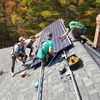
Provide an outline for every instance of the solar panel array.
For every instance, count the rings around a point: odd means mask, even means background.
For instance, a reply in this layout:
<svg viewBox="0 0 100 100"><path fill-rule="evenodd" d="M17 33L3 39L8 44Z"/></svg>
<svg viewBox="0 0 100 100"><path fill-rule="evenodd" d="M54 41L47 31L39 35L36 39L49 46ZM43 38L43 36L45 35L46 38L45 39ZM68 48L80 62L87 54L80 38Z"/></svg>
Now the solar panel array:
<svg viewBox="0 0 100 100"><path fill-rule="evenodd" d="M64 20L60 19L56 21L51 24L42 30L42 32L40 40L38 45L41 44L42 41L46 38L47 38L47 34L50 33L52 33L52 40L54 44L54 49L53 50L57 52L58 52L67 47L71 45L72 43L69 38L68 36L64 37L65 38L60 39L57 37L65 33L65 27L63 23L63 21ZM31 65L32 67L36 65L41 62L39 58L38 59L37 55L35 55L33 61Z"/></svg>

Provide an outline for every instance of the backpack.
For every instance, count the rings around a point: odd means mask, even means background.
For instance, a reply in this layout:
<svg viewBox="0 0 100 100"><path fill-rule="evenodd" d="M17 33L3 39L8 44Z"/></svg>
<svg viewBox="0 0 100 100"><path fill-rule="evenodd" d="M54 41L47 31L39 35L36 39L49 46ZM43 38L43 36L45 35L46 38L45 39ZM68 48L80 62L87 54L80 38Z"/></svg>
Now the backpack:
<svg viewBox="0 0 100 100"><path fill-rule="evenodd" d="M21 54L19 52L20 50L23 54L24 50L24 44L21 49L20 46L18 43L14 45L13 48L13 56L14 54L14 46L17 45L18 45L19 49L18 50L18 54Z"/></svg>

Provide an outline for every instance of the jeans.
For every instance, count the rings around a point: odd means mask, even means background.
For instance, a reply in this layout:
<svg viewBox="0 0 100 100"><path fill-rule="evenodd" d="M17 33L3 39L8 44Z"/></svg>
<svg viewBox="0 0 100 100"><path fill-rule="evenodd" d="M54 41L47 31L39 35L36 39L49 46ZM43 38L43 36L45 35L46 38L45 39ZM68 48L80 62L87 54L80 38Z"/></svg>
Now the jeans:
<svg viewBox="0 0 100 100"><path fill-rule="evenodd" d="M28 46L26 47L31 49L30 50L29 57L30 57L33 50L34 49L30 46Z"/></svg>
<svg viewBox="0 0 100 100"><path fill-rule="evenodd" d="M11 55L12 61L11 72L15 73L14 72L14 70L16 58L14 55ZM22 54L17 55L22 58L20 59L23 60L24 55ZM26 54L26 58L27 60L27 56Z"/></svg>

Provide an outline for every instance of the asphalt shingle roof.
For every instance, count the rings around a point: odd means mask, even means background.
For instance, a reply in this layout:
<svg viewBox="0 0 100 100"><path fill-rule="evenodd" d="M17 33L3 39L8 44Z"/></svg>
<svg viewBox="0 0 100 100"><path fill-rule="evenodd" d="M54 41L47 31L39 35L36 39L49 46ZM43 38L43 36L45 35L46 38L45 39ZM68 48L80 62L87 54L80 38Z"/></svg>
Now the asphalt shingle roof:
<svg viewBox="0 0 100 100"><path fill-rule="evenodd" d="M37 93L35 88L34 87L35 82L39 79L40 75L41 69L40 65L35 66L36 69L30 67L32 62L32 60L28 61L26 67L22 67L20 62L17 63L19 64L15 66L15 73L16 73L15 77L11 77L10 68L11 70L11 60L10 53L13 47L9 47L9 48L0 49L0 55L1 53L0 60L0 70L3 70L4 74L0 75L0 100L36 100L37 96ZM80 64L79 68L73 71L74 77L76 81L77 86L81 96L82 100L100 100L100 57L100 53L95 50L88 45L87 43L83 44L81 42L77 41L75 42L73 42L73 46L65 49L65 51L68 57L69 56L75 54L80 60ZM59 67L61 66L65 66L67 70L68 66L68 64L67 64L65 59L61 57L63 52L61 51L53 61L50 66L51 67L45 67L44 76L43 87L42 96L42 100L77 100L77 99L73 85L72 81L68 75L67 77L65 72L63 75L61 75L59 73ZM20 65L19 66L22 71L26 71L27 75L23 78L21 77L18 69L18 65ZM39 38L35 44L34 42L34 47L36 47L39 42ZM27 53L29 53L29 49L27 49ZM38 34L36 35L41 35L41 32ZM33 51L36 51L37 47L36 49Z"/></svg>
<svg viewBox="0 0 100 100"><path fill-rule="evenodd" d="M90 55L88 52L80 42L74 42L74 47L69 50L66 51L67 55L69 56L75 54L80 58L82 62L80 62L81 64L79 68L80 69L78 69L74 71L73 72L75 79L77 83L80 94L81 94L82 100L98 100L100 99L100 95L99 90L100 86L98 86L100 81L100 72L99 67L94 60ZM51 70L55 67L57 67L57 69L49 76L47 80L44 81L43 90L43 100L66 100L67 97L67 100L77 100L76 98L75 91L73 87L72 82L69 78L68 76L67 78L66 74L63 75L63 79L62 80L58 70L60 68L56 66L61 66L66 65L67 68L69 66L67 65L65 60L61 62L59 63L61 64L57 63L55 65L55 61L52 67L47 70L48 72L46 73L50 73ZM100 55L99 53L98 56ZM46 74L45 75L46 77Z"/></svg>
<svg viewBox="0 0 100 100"><path fill-rule="evenodd" d="M10 56L10 52L12 49L12 47L8 47L10 48L0 49L1 56L0 57L0 68L5 72L1 75L0 76L0 100L36 100L37 96L37 95L36 91L34 87L34 83L39 79L40 73L40 67L34 70L33 68L32 70L28 64L27 69L21 66L20 68L23 69L25 69L28 75L24 78L22 78L20 77L20 73L16 74L15 77L11 77L10 72L11 61ZM100 54L94 50L86 44L84 44L84 45L77 41L78 42L74 42L74 47L73 47L68 50L66 50L66 54L69 56L73 54L75 54L80 58L82 62L80 67L79 68L79 69L73 71L74 76L77 83L80 94L81 94L82 100L100 100L100 74L99 61L100 59L94 61L94 57L93 59L92 56L99 58L100 58ZM60 75L58 69L59 71L59 66L66 66L66 69L68 66L65 60L63 59L62 58L62 52L59 53L57 57L52 63L50 67L46 67L45 69L43 87L43 93L42 100L66 100L67 97L67 100L77 100L76 97L72 82L66 75L67 74L63 74L63 76ZM15 72L18 72L18 69L16 64L15 68ZM89 54L90 50L92 51L91 55ZM30 61L26 63L30 64L32 62ZM86 49L86 47L88 48L90 49ZM63 77L62 79L60 78ZM97 63L98 62L98 65Z"/></svg>

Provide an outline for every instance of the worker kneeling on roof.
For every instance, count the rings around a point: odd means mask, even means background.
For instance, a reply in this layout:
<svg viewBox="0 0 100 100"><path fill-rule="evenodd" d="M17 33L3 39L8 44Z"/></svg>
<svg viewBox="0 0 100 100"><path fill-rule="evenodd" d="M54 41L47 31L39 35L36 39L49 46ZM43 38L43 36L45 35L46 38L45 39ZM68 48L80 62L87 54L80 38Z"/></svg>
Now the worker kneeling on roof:
<svg viewBox="0 0 100 100"><path fill-rule="evenodd" d="M67 30L67 32L60 36L58 36L58 38L62 38L67 35L69 36L72 41L76 41L79 40L80 42L81 38L80 36L85 34L86 32L86 27L84 25L77 21L72 21L69 23L65 23L64 21L65 26Z"/></svg>
<svg viewBox="0 0 100 100"><path fill-rule="evenodd" d="M44 66L49 63L49 62L52 58L53 56L54 58L55 54L53 51L54 43L53 45L52 38L52 33L50 33L46 36L49 37L43 41L42 40L41 46L38 51L37 56L41 59L42 63L42 66Z"/></svg>

